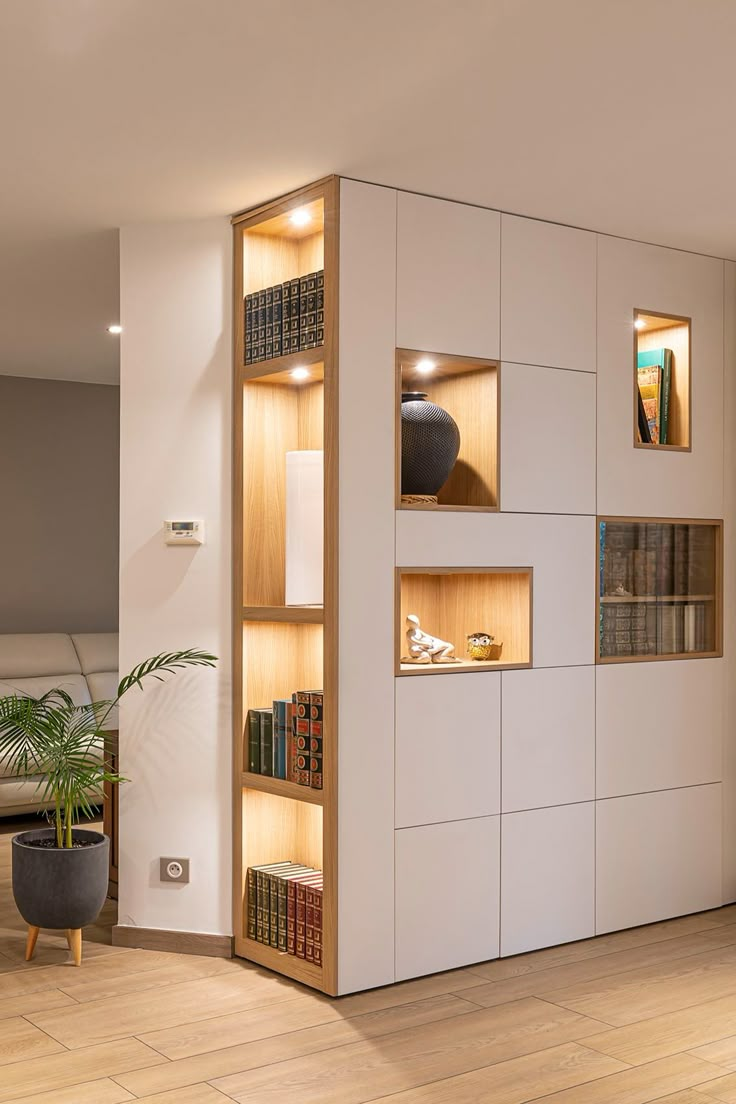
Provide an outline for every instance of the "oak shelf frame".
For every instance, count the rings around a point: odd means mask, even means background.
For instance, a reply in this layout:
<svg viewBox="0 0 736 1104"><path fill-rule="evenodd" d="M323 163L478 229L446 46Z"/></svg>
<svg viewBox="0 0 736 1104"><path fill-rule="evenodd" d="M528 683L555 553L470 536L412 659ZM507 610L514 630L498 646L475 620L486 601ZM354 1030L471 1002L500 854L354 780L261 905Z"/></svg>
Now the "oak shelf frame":
<svg viewBox="0 0 736 1104"><path fill-rule="evenodd" d="M633 595L629 596L601 595L601 581L598 575L596 588L595 663L599 665L622 663L640 663L700 659L723 658L723 519L649 517L617 515L601 515L596 518L595 536L597 562L600 562L600 522L616 524L659 525L679 525L709 527L714 530L714 561L713 565L714 593L694 593L690 595ZM601 608L607 605L634 604L638 602L657 606L698 602L713 603L712 610L713 625L712 634L714 645L713 649L655 654L601 656Z"/></svg>
<svg viewBox="0 0 736 1104"><path fill-rule="evenodd" d="M396 509L404 510L498 512L500 508L500 365L498 361L429 351L400 348L396 350ZM408 504L401 501L401 394L409 390L426 392L429 401L437 403L453 417L460 431L461 444L455 467L439 492L437 504ZM430 360L435 365L431 373L421 373L416 366L421 360Z"/></svg>
<svg viewBox="0 0 736 1104"><path fill-rule="evenodd" d="M299 785L290 781L245 771L241 777L241 784L243 789L252 789L278 796L322 806L324 802L324 791Z"/></svg>
<svg viewBox="0 0 736 1104"><path fill-rule="evenodd" d="M453 566L419 567L400 566L395 572L395 677L428 676L531 668L533 664L533 567L461 567ZM405 649L405 623L407 614L417 612L423 629L454 644L459 664L410 664L400 662ZM488 661L472 661L463 655L467 634L489 630L502 644L502 657Z"/></svg>
<svg viewBox="0 0 736 1104"><path fill-rule="evenodd" d="M324 624L324 606L262 606L254 605L252 606L244 606L242 610L242 621L247 622L274 622L290 624Z"/></svg>
<svg viewBox="0 0 736 1104"><path fill-rule="evenodd" d="M337 563L337 352L339 180L331 176L232 218L234 234L233 661L234 834L233 923L235 953L328 994L337 994ZM323 871L323 963L320 967L247 938L245 924L247 866L287 859L300 862ZM324 690L324 790L312 790L287 781L248 773L243 739L246 711L299 689L318 687ZM323 448L325 490L324 607L293 607L284 605L283 558L285 496L281 472L286 450ZM245 294L321 268L325 270L325 342L320 347L244 365L243 298ZM309 231L294 227L287 216L297 207L306 207L314 215ZM310 368L310 378L297 384L290 374L297 367Z"/></svg>
<svg viewBox="0 0 736 1104"><path fill-rule="evenodd" d="M635 307L633 314L633 379L634 383L633 400L633 442L635 448L658 451L692 452L692 317L670 314ZM671 381L668 435L678 439L664 444L638 440L638 353L661 347L672 348L673 356ZM638 329L636 323L640 320L645 323L644 328Z"/></svg>

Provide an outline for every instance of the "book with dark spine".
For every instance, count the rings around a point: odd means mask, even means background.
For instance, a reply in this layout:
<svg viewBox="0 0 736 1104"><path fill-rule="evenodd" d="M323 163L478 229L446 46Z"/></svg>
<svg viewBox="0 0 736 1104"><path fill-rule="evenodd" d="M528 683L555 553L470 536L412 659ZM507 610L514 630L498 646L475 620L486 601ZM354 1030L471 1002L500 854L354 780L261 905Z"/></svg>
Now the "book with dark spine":
<svg viewBox="0 0 736 1104"><path fill-rule="evenodd" d="M273 776L273 716L272 709L266 708L261 708L254 711L259 715L260 725L260 774L267 776Z"/></svg>
<svg viewBox="0 0 736 1104"><path fill-rule="evenodd" d="M315 874L314 868L302 865L296 865L286 872L278 874L278 951L288 953L288 923L289 907L288 903L289 887L293 880L301 876Z"/></svg>
<svg viewBox="0 0 736 1104"><path fill-rule="evenodd" d="M300 277L299 304L299 351L304 350L307 346L307 328L308 306L308 294L309 275Z"/></svg>
<svg viewBox="0 0 736 1104"><path fill-rule="evenodd" d="M253 312L253 294L249 293L244 300L244 362L246 365L251 363L252 359L252 332L253 320L252 316Z"/></svg>
<svg viewBox="0 0 736 1104"><path fill-rule="evenodd" d="M274 777L285 780L287 776L287 751L289 722L291 713L291 701L287 699L279 699L273 701L273 755Z"/></svg>
<svg viewBox="0 0 736 1104"><path fill-rule="evenodd" d="M297 743L297 696L295 691L292 695L292 702L291 719L289 737L289 741L287 749L287 780L293 782L297 782L297 762L298 758Z"/></svg>
<svg viewBox="0 0 736 1104"><path fill-rule="evenodd" d="M297 691L295 709L296 718L295 723L296 745L295 782L303 786L310 787L310 744L309 729L310 691Z"/></svg>
<svg viewBox="0 0 736 1104"><path fill-rule="evenodd" d="M293 872L304 869L301 865L292 862L288 862L264 871L264 897L263 942L273 947L278 947L280 884L281 878Z"/></svg>
<svg viewBox="0 0 736 1104"><path fill-rule="evenodd" d="M310 741L310 787L321 790L323 786L323 691L310 691L309 737Z"/></svg>
<svg viewBox="0 0 736 1104"><path fill-rule="evenodd" d="M289 333L290 343L289 352L294 352L299 351L300 300L300 281L298 277L290 281L290 304Z"/></svg>
<svg viewBox="0 0 736 1104"><path fill-rule="evenodd" d="M290 351L290 316L291 294L291 283L287 281L281 285L282 290L281 325L281 343L282 355L287 355Z"/></svg>
<svg viewBox="0 0 736 1104"><path fill-rule="evenodd" d="M324 343L324 270L321 270L316 273L316 343L318 347Z"/></svg>
<svg viewBox="0 0 736 1104"><path fill-rule="evenodd" d="M247 753L246 758L247 766L247 770L252 773L260 774L260 716L256 710L250 709L247 715L246 725L247 743Z"/></svg>
<svg viewBox="0 0 736 1104"><path fill-rule="evenodd" d="M248 934L250 938L255 938L258 942L263 942L263 909L264 901L263 876L265 872L275 869L289 867L293 864L289 861L249 867L247 871L246 883L248 903ZM253 935L250 934L251 912L253 916Z"/></svg>
<svg viewBox="0 0 736 1104"><path fill-rule="evenodd" d="M253 361L261 361L265 359L266 327L266 291L264 289L258 292L257 321L257 343L254 348L253 355Z"/></svg>
<svg viewBox="0 0 736 1104"><path fill-rule="evenodd" d="M272 289L273 295L273 326L272 330L273 350L273 356L276 358L282 356L282 328L283 294L283 285L277 285Z"/></svg>

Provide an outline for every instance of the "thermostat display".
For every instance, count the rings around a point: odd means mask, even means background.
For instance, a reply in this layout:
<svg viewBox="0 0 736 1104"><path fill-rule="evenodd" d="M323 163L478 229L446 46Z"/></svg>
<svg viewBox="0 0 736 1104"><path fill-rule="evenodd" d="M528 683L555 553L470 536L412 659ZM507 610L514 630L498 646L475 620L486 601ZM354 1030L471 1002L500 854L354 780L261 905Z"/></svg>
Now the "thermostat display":
<svg viewBox="0 0 736 1104"><path fill-rule="evenodd" d="M165 530L165 541L167 545L202 545L204 541L204 524L203 520L189 521L174 521L170 520L164 522Z"/></svg>

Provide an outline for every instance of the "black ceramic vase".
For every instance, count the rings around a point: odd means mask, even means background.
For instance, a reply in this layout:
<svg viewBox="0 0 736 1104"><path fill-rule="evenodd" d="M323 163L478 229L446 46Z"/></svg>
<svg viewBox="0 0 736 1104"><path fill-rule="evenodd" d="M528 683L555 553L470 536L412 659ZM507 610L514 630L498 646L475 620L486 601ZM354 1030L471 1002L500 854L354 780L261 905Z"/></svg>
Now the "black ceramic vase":
<svg viewBox="0 0 736 1104"><path fill-rule="evenodd" d="M401 460L401 495L420 495L435 496L447 480L456 462L460 446L460 434L457 425L448 412L428 400L425 392L406 392L401 395L401 421L402 437Z"/></svg>
<svg viewBox="0 0 736 1104"><path fill-rule="evenodd" d="M40 829L21 833L12 839L12 874L13 892L18 910L27 925L48 929L79 929L97 920L107 894L109 870L109 838L93 830L73 829L73 839L86 842L88 846L66 849L31 846L31 840L55 838L54 829Z"/></svg>

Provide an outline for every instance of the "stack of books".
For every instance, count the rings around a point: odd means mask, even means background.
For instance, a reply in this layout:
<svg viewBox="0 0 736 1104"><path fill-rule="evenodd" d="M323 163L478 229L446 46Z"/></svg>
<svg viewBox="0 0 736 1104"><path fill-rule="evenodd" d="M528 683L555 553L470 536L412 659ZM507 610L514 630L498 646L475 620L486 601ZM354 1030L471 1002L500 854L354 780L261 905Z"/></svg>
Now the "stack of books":
<svg viewBox="0 0 736 1104"><path fill-rule="evenodd" d="M322 961L323 874L316 869L289 861L249 867L247 871L247 917L246 931L249 938L320 966Z"/></svg>
<svg viewBox="0 0 736 1104"><path fill-rule="evenodd" d="M602 657L656 654L656 606L648 603L617 603L601 605L601 624L600 628L601 646L600 650Z"/></svg>
<svg viewBox="0 0 736 1104"><path fill-rule="evenodd" d="M639 438L645 443L668 444L671 383L673 354L671 349L662 348L637 353L637 373L639 392Z"/></svg>
<svg viewBox="0 0 736 1104"><path fill-rule="evenodd" d="M247 295L244 300L245 364L251 364L324 345L324 269Z"/></svg>
<svg viewBox="0 0 736 1104"><path fill-rule="evenodd" d="M249 772L290 781L315 789L323 789L323 690L303 690L294 692L290 699L277 699L268 707L250 709L247 715L244 738L246 746L244 758Z"/></svg>

